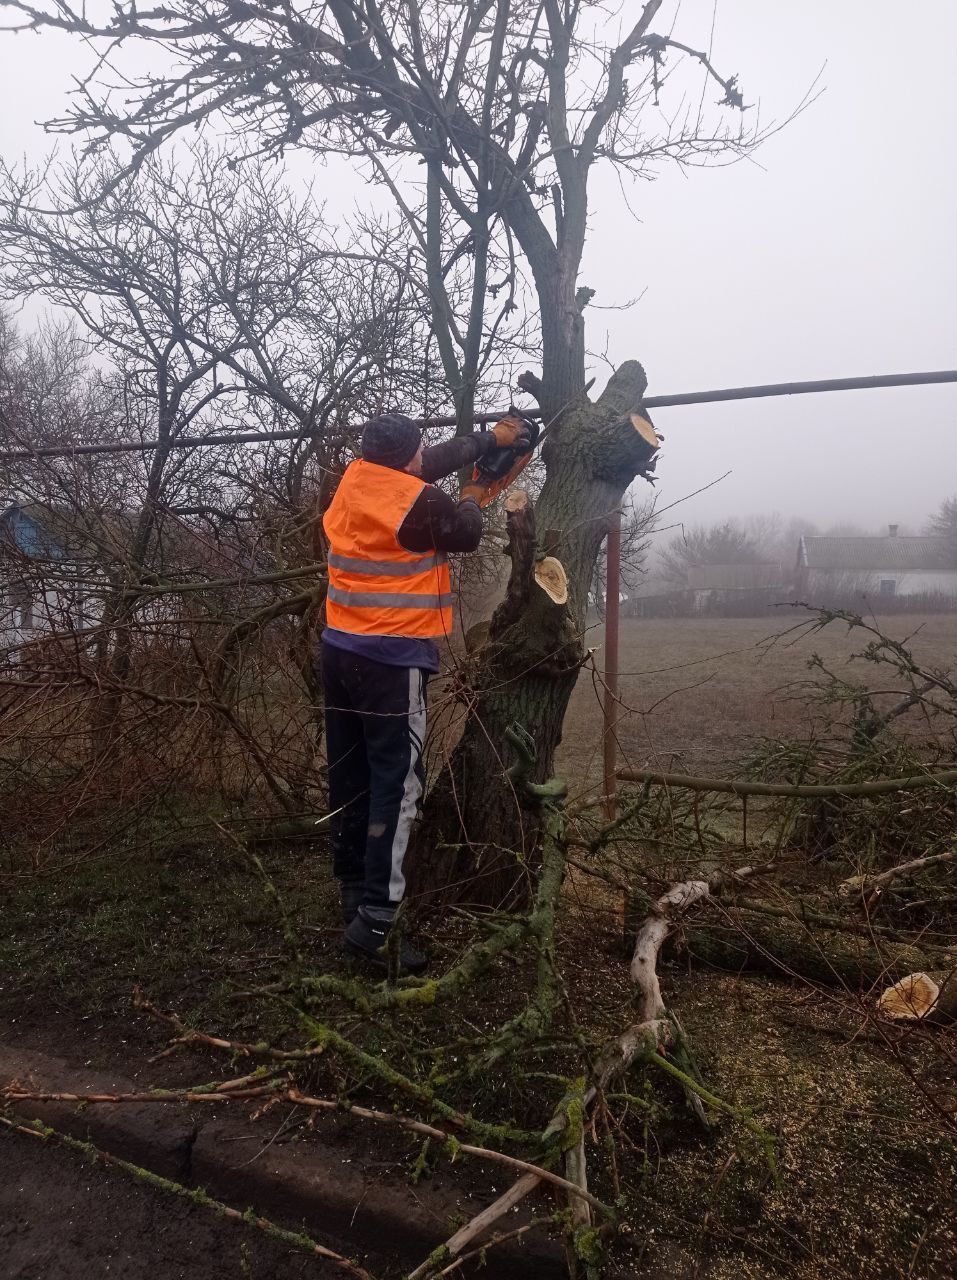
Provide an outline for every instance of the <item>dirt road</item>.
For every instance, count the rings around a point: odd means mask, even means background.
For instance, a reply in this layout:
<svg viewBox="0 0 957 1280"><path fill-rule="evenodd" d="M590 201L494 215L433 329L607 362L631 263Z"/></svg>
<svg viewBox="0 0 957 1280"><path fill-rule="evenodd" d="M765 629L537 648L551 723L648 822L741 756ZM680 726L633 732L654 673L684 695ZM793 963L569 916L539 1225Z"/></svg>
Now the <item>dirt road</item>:
<svg viewBox="0 0 957 1280"><path fill-rule="evenodd" d="M4 1280L99 1280L114 1276L127 1280L297 1280L308 1276L312 1280L342 1280L343 1270L283 1247L250 1228L218 1219L210 1212L139 1185L119 1171L92 1167L71 1153L26 1137L0 1130L0 1277Z"/></svg>

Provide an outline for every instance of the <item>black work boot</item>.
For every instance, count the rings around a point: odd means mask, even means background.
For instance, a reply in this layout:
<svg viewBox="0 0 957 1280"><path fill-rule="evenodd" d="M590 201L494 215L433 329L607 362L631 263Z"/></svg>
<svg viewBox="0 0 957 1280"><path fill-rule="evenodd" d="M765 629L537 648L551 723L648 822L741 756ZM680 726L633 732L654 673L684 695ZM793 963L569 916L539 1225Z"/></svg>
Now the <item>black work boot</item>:
<svg viewBox="0 0 957 1280"><path fill-rule="evenodd" d="M351 923L357 914L361 903L364 891L364 886L362 882L340 881L341 915L343 923L347 926Z"/></svg>
<svg viewBox="0 0 957 1280"><path fill-rule="evenodd" d="M388 971L389 961L387 943L391 925L387 922L369 920L360 908L344 933L343 946L384 972ZM427 957L412 947L403 936L400 942L398 976L402 976L421 973L427 966Z"/></svg>

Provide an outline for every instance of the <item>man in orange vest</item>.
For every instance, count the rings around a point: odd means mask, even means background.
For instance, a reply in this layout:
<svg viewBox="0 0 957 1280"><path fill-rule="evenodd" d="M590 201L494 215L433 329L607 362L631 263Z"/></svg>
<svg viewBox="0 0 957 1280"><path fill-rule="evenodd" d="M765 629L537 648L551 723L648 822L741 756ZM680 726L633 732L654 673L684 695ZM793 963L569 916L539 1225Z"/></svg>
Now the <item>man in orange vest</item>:
<svg viewBox="0 0 957 1280"><path fill-rule="evenodd" d="M417 422L400 414L380 415L364 425L360 458L349 465L322 522L328 542L327 622L321 645L334 874L340 882L346 948L386 968L385 942L405 889L403 862L424 784L422 755L426 726L426 687L429 675L440 670L436 641L452 632L452 598L447 553L475 551L480 541L487 486L474 481L463 486L458 503L433 483L500 449L530 449L529 423L511 412L492 429L424 448ZM414 974L425 968L426 957L402 940L400 971Z"/></svg>

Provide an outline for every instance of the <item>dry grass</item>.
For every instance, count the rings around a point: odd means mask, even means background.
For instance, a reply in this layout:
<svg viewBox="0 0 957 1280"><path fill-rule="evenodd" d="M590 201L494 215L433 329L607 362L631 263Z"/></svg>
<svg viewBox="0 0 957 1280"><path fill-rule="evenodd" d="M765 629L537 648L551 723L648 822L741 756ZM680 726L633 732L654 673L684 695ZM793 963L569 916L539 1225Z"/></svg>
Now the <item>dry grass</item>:
<svg viewBox="0 0 957 1280"><path fill-rule="evenodd" d="M796 687L814 674L807 669L810 657L817 652L831 670L872 687L886 688L887 673L851 656L863 647L863 640L838 622L810 635L806 627L795 628L807 615L783 611L780 619L622 619L620 640L621 710L619 738L623 763L708 771L734 764L763 736L805 738L813 729L830 730L829 708L809 709ZM570 778L597 780L600 773L602 627L596 625L588 636L599 672L583 671L569 709L558 769ZM902 615L881 620L882 629L895 640L908 641L917 657L933 666L948 667L957 661L957 615Z"/></svg>

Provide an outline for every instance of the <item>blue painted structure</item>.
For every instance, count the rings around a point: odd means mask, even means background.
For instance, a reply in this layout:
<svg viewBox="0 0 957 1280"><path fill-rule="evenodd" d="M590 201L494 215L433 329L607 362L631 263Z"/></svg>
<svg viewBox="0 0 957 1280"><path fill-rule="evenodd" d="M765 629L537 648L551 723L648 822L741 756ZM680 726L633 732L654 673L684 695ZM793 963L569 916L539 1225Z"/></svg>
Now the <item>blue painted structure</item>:
<svg viewBox="0 0 957 1280"><path fill-rule="evenodd" d="M86 622L87 609L78 566L73 566L73 558L65 537L50 530L40 516L41 507L36 516L15 502L0 513L0 645L11 646L15 654L19 645L39 634L57 631L62 627L72 630ZM54 582L45 581L44 566L54 573ZM31 561L37 566L33 573L28 566ZM53 512L50 523L55 524L57 516Z"/></svg>
<svg viewBox="0 0 957 1280"><path fill-rule="evenodd" d="M0 534L20 553L31 558L64 560L67 554L65 547L18 504L13 504L0 515Z"/></svg>

